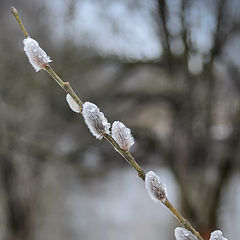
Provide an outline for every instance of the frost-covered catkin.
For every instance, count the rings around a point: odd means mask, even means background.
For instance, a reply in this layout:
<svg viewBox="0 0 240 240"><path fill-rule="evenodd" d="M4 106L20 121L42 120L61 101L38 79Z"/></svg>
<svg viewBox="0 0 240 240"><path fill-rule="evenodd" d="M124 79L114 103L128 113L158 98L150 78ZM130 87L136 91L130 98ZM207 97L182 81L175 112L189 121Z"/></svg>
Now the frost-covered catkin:
<svg viewBox="0 0 240 240"><path fill-rule="evenodd" d="M85 121L91 133L98 139L102 139L102 135L105 134L109 134L110 122L109 124L107 120L104 116L104 115L95 104L89 102L85 102L83 105L83 108L82 113Z"/></svg>
<svg viewBox="0 0 240 240"><path fill-rule="evenodd" d="M125 150L128 151L130 148L134 143L134 139L131 134L131 130L125 126L122 122L118 121L115 121L112 126L112 135L113 139L117 142L120 147Z"/></svg>
<svg viewBox="0 0 240 240"><path fill-rule="evenodd" d="M198 238L189 231L186 229L181 227L177 227L175 230L175 234L176 240L198 240Z"/></svg>
<svg viewBox="0 0 240 240"><path fill-rule="evenodd" d="M211 235L210 240L226 240L228 239L222 236L222 232L219 230L215 230L215 231L211 233Z"/></svg>
<svg viewBox="0 0 240 240"><path fill-rule="evenodd" d="M31 64L36 71L37 72L43 68L48 65L48 63L52 61L50 58L42 48L41 49L37 41L29 37L23 40L24 46L24 50Z"/></svg>
<svg viewBox="0 0 240 240"><path fill-rule="evenodd" d="M80 108L76 101L74 100L70 94L67 94L66 97L67 103L68 101L69 106L71 109L73 111L77 113L81 112L80 111Z"/></svg>
<svg viewBox="0 0 240 240"><path fill-rule="evenodd" d="M150 171L146 173L145 178L145 186L151 198L155 201L160 201L165 202L167 195L166 188L165 184L161 182L157 174L156 174L152 171Z"/></svg>

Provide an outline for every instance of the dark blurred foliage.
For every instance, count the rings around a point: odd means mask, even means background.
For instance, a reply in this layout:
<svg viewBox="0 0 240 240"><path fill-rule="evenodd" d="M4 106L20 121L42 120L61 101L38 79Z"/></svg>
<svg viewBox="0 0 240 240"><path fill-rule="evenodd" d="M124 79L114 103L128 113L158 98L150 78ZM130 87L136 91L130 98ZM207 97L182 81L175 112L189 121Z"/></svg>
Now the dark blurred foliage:
<svg viewBox="0 0 240 240"><path fill-rule="evenodd" d="M212 1L201 1L197 7L195 0L169 1L161 0L151 1L151 15L154 23L152 27L163 50L159 57L136 58L112 51L103 54L95 44L85 44L77 43L67 31L62 41L54 40L53 30L60 26L52 26L51 10L41 1L18 0L20 1L0 1L0 19L1 23L0 46L0 109L1 113L0 124L0 144L1 196L5 208L7 239L32 239L32 220L38 196L38 188L42 173L48 164L55 161L61 161L73 167L80 177L99 176L114 167L123 167L125 163L107 143L95 140L88 131L82 119L68 109L64 94L45 72L35 73L28 62L22 49L23 35L9 12L10 4L15 4L29 32L40 44L54 60L52 66L63 79L70 82L81 98L95 103L103 110L109 121L120 120L130 127L136 139L136 144L132 152L141 165L157 164L161 166L166 165L173 173L181 190L182 213L204 234L218 227L218 210L225 187L234 172L239 171L240 81L239 65L240 21L239 14L240 6L239 1L216 0ZM64 17L64 31L68 28L75 17L76 4L81 4L81 1L69 1L66 6L61 3L66 13ZM111 24L114 31L121 36L118 23L111 21L111 16L104 7L110 1L99 1L100 16ZM134 0L121 2L129 9L129 14L133 14L148 3ZM94 163L85 164L90 152ZM120 24L124 17L120 14L117 18ZM212 26L208 31L208 25Z"/></svg>

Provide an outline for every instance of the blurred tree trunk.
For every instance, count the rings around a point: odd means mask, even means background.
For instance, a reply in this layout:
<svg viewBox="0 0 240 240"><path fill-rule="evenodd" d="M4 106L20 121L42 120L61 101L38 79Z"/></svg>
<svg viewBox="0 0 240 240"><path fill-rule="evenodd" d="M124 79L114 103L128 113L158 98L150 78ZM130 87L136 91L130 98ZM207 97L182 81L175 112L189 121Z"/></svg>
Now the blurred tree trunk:
<svg viewBox="0 0 240 240"><path fill-rule="evenodd" d="M2 155L1 158L1 168L2 184L5 195L7 219L7 240L28 240L32 239L32 232L33 228L32 223L32 217L31 213L32 205L31 199L26 198L23 193L18 191L25 191L18 178L17 170L13 162L9 157Z"/></svg>

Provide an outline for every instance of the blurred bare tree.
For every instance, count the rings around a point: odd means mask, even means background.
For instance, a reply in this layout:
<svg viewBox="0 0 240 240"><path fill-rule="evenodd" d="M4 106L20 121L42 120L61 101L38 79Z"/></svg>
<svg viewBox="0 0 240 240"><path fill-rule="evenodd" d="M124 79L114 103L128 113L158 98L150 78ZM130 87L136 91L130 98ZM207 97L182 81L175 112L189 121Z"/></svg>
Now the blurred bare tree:
<svg viewBox="0 0 240 240"><path fill-rule="evenodd" d="M53 13L42 3L21 0L16 4L30 32L56 61L53 64L63 78L69 80L82 98L97 103L104 111L111 121L117 119L127 123L132 129L137 141L134 154L141 164L153 164L166 165L172 170L181 190L182 213L206 236L219 225L218 212L226 184L235 171L239 171L240 105L240 64L239 51L240 33L239 16L240 2L235 0L193 1L189 0L123 1L117 5L120 10L124 5L130 16L146 8L152 18L152 27L157 37L158 47L147 56L136 53L141 51L141 47L136 48L135 54L130 47L130 53L121 51L122 42L117 42L117 38L123 38L124 46L128 45L122 36L121 23L129 21L121 13L113 11L112 15L107 12L105 8L112 1L70 1L58 8L64 8L65 15L57 15L64 18L62 27L64 32L64 41L58 43L49 33L55 29L60 38L62 33L57 32L58 26L54 25L50 17ZM38 186L43 168L52 161L61 161L71 163L81 176L100 174L114 166L119 166L121 162L118 158L114 162L115 154L109 146L94 141L83 124L79 124L70 111L66 114L66 104L60 92L44 73L34 74L26 64L26 58L18 47L23 39L9 14L8 1L0 1L0 18L3 23L2 34L0 38L2 55L0 69L1 73L0 104L1 113L0 126L0 133L1 178L5 210L7 239L32 239L32 219L36 202ZM66 29L78 18L77 10L84 3L97 7L96 13L109 24L113 32L113 38L98 46L95 41L90 42L91 35L85 34L83 41L88 42L87 47L79 44ZM78 159L85 159L87 152L93 152L104 162L108 162L107 167L100 164L96 170L87 167ZM115 41L115 51L108 50L108 42ZM150 39L146 45L152 45ZM134 26L141 30L141 25Z"/></svg>

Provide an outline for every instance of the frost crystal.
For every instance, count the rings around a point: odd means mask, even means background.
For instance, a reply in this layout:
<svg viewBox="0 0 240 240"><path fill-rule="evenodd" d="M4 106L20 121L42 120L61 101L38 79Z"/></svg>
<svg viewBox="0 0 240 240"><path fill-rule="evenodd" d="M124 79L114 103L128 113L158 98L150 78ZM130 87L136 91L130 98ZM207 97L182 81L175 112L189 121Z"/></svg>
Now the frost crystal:
<svg viewBox="0 0 240 240"><path fill-rule="evenodd" d="M134 139L131 134L131 130L125 126L122 122L116 121L115 121L112 126L112 136L113 138L118 144L121 148L128 151L130 148L134 143Z"/></svg>
<svg viewBox="0 0 240 240"><path fill-rule="evenodd" d="M189 231L186 229L181 227L177 227L175 230L175 234L176 240L198 240L198 238Z"/></svg>
<svg viewBox="0 0 240 240"><path fill-rule="evenodd" d="M81 112L80 111L80 108L76 101L74 100L70 94L67 94L66 97L67 103L68 101L69 106L71 109L73 111L77 113Z"/></svg>
<svg viewBox="0 0 240 240"><path fill-rule="evenodd" d="M211 235L210 240L226 240L228 239L222 236L222 232L219 230L215 230L215 231L211 233Z"/></svg>
<svg viewBox="0 0 240 240"><path fill-rule="evenodd" d="M109 134L110 122L109 124L107 120L104 116L104 115L95 104L89 102L85 102L83 105L83 108L82 113L85 121L91 133L98 139L102 139L102 135L105 134Z"/></svg>
<svg viewBox="0 0 240 240"><path fill-rule="evenodd" d="M40 47L37 41L29 37L23 40L24 46L24 50L29 60L33 67L36 71L37 72L43 68L44 67L48 65L48 63L52 61L49 56L47 56L46 52L41 48Z"/></svg>
<svg viewBox="0 0 240 240"><path fill-rule="evenodd" d="M147 172L147 173L145 177L145 186L150 196L154 201L158 201L159 200L163 202L166 200L166 195L167 195L166 191L166 187L164 183L161 182L158 176L152 171Z"/></svg>

